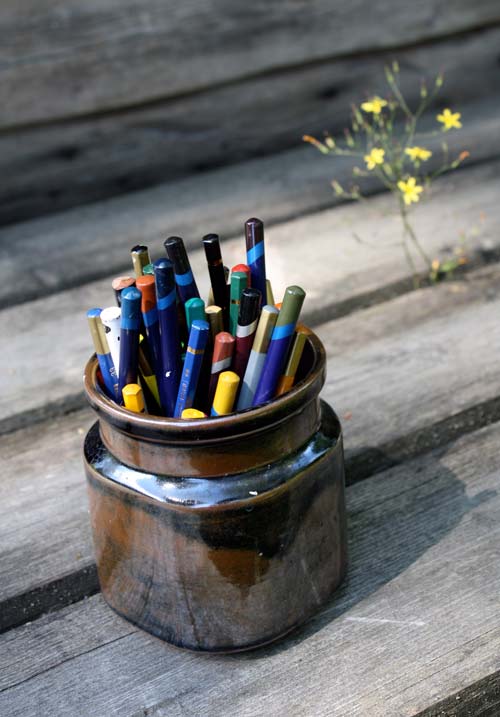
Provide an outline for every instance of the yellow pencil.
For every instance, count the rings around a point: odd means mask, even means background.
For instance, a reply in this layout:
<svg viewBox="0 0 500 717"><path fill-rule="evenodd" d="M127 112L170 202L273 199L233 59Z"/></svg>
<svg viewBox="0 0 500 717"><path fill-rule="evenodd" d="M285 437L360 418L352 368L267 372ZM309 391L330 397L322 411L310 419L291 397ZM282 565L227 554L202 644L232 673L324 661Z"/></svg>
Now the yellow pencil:
<svg viewBox="0 0 500 717"><path fill-rule="evenodd" d="M223 371L219 377L211 411L211 416L220 416L228 414L232 412L233 407L240 380L239 376L234 371Z"/></svg>
<svg viewBox="0 0 500 717"><path fill-rule="evenodd" d="M122 392L125 408L136 413L145 413L145 405L142 388L137 384L132 383L126 385L122 390Z"/></svg>
<svg viewBox="0 0 500 717"><path fill-rule="evenodd" d="M208 416L203 412L197 409L193 408L187 408L182 411L181 418L184 419L189 419L204 418Z"/></svg>

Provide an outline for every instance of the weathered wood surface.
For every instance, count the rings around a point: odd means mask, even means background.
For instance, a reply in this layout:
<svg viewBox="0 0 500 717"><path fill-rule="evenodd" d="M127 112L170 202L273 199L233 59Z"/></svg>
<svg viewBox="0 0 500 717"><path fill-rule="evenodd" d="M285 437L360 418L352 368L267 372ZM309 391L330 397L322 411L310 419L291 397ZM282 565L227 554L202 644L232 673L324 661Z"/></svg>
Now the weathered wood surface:
<svg viewBox="0 0 500 717"><path fill-rule="evenodd" d="M333 176L348 186L352 167L351 160L323 156L312 147L304 146L272 157L251 161L103 202L0 229L0 306L28 300L130 268L128 253L130 247L139 242L149 244L160 252L163 238L171 233L183 236L189 246L199 246L200 238L208 231L217 231L224 238L241 235L244 221L251 215L262 216L267 226L332 206L337 203L330 185ZM464 167L495 157L495 147L500 144L500 121L496 104L476 104L465 117L463 130L446 134L451 155L455 156L465 148L472 152ZM340 216L364 216L364 210L356 206ZM367 181L366 187L369 193L380 188L378 181ZM20 284L16 277L20 264L28 280ZM485 169L484 181L489 182L494 175ZM471 181L475 184L484 178L480 172ZM428 143L437 146L444 135ZM437 151L434 159L439 162L442 156Z"/></svg>
<svg viewBox="0 0 500 717"><path fill-rule="evenodd" d="M291 221L271 228L267 233L266 246L268 271L277 297L281 295L287 284L300 283L308 293L304 308L304 321L317 324L380 296L396 293L409 283L410 271L402 250L393 243L398 240L400 229L398 215L390 214L392 198L384 194L362 205L348 205ZM85 314L87 308L112 304L114 300L108 278L6 310L0 314L0 330L10 338L4 349L5 370L0 379L0 432L11 430L39 418L78 406L82 394L81 381L82 369L91 351ZM433 198L415 212L415 224L430 254L434 256L458 243L461 230L468 234L470 255L476 258L497 252L500 240L496 228L499 216L498 193L500 186L497 162L449 176L435 184ZM223 250L225 261L231 266L245 258L242 238L225 243ZM203 251L192 252L193 267L203 290L207 289L207 274ZM3 290L20 286L14 269L6 278ZM112 250L127 260L129 244L123 241ZM354 231L374 246L361 244L353 239ZM150 248L161 255L162 245L159 241ZM95 264L94 255L87 256L89 266ZM35 245L40 243L33 238L30 245L35 253ZM84 253L75 265L85 264ZM44 274L44 281L50 280L50 275ZM311 237L313 243L303 241Z"/></svg>
<svg viewBox="0 0 500 717"><path fill-rule="evenodd" d="M345 2L332 4L326 0L246 3L229 0L190 0L181 4L151 0L146 2L106 0L81 3L76 0L55 3L48 0L9 0L1 4L0 29L3 38L0 94L9 100L3 104L0 127L39 122L124 107L195 91L218 84L231 82L273 69L293 66L326 58L425 41L494 24L500 22L500 11L495 0L480 0L472 6L465 0L451 0L444 11L438 0L426 0L402 12L396 0L387 0L374 6Z"/></svg>
<svg viewBox="0 0 500 717"><path fill-rule="evenodd" d="M500 28L494 28L441 42L387 52L345 57L274 72L162 101L94 116L18 128L0 133L0 168L10 179L0 190L0 222L21 220L28 216L115 195L197 171L296 146L303 133L319 133L326 129L339 132L346 124L351 103L357 103L369 93L385 92L383 66L396 57L400 60L402 85L410 102L417 100L422 77L432 80L439 69L445 72L445 84L437 106L459 105L468 124L475 121L475 102L489 98L492 105L499 94L500 80L497 68ZM58 98L67 98L55 85ZM242 48L254 48L254 43L243 43ZM82 88L86 93L93 86L84 83ZM44 104L31 101L29 106L35 108ZM406 17L408 10L394 14ZM156 75L164 81L166 72ZM491 142L488 147L491 154L495 144Z"/></svg>
<svg viewBox="0 0 500 717"><path fill-rule="evenodd" d="M495 672L469 686L419 713L416 717L496 717L500 712L500 672Z"/></svg>
<svg viewBox="0 0 500 717"><path fill-rule="evenodd" d="M498 605L500 574L498 555L500 517L498 424L468 435L451 445L357 484L347 490L350 540L350 569L348 581L325 611L283 642L242 656L199 656L175 650L126 624L95 597L7 633L0 638L0 712L13 716L73 713L99 715L226 715L247 717L265 714L284 715L403 717L413 715L499 669L500 627Z"/></svg>
<svg viewBox="0 0 500 717"><path fill-rule="evenodd" d="M489 347L500 342L500 269L499 265L470 274L467 279L413 292L371 308L319 326L317 330L325 344L328 357L327 380L322 396L335 407L343 422L349 483L451 440L475 427L500 419L500 382L497 359ZM96 591L95 572L87 569L93 564L81 454L82 437L93 419L89 409L33 426L3 438L4 477L0 489L3 518L0 522L0 544L5 547L0 559L0 630L19 621L19 616L38 616L43 608L61 604L70 595L84 595ZM42 591L33 596L38 586L44 586Z"/></svg>
<svg viewBox="0 0 500 717"><path fill-rule="evenodd" d="M82 471L82 444L86 431L94 420L89 408L18 433L10 439L2 441L2 462L4 467L0 484L1 521L0 534L0 631L30 619L55 606L68 604L98 589L92 552L86 491Z"/></svg>

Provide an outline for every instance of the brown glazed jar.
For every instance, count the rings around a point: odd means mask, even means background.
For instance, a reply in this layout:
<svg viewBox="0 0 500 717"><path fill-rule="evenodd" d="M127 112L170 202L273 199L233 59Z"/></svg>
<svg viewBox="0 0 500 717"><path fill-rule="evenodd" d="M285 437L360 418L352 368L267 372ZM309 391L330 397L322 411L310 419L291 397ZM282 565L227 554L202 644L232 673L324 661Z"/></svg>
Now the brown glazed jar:
<svg viewBox="0 0 500 717"><path fill-rule="evenodd" d="M299 367L298 382L289 393L262 406L222 417L187 421L131 413L106 398L96 386L97 362L94 355L86 366L84 379L86 394L99 419L85 439L84 459L89 491L91 522L100 584L104 598L115 611L143 629L175 645L194 650L227 652L252 648L279 638L308 619L330 599L346 572L346 529L342 435L339 421L330 407L318 397L325 378L325 352L320 340L311 332Z"/></svg>

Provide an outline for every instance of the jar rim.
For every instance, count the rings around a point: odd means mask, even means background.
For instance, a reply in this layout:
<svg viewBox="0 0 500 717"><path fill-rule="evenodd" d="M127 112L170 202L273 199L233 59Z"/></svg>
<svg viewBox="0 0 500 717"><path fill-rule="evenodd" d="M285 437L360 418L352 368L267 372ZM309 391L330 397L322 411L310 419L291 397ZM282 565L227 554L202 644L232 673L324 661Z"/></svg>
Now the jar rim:
<svg viewBox="0 0 500 717"><path fill-rule="evenodd" d="M286 393L259 406L239 411L223 416L192 419L185 419L133 413L108 398L97 386L97 375L98 364L95 352L89 359L84 370L84 388L87 399L99 418L106 421L122 431L146 439L164 442L187 443L215 440L220 440L229 435L233 440L237 434L247 435L261 430L268 425L273 425L300 411L311 401L317 399L325 380L326 368L326 354L323 344L313 331L307 329L307 345L312 354L311 366L306 375Z"/></svg>

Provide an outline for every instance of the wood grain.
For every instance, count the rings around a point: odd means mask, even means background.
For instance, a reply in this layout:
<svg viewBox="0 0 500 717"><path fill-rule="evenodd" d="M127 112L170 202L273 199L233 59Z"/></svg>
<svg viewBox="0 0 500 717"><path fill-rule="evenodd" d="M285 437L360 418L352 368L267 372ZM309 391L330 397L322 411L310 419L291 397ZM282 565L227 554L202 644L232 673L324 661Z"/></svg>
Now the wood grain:
<svg viewBox="0 0 500 717"><path fill-rule="evenodd" d="M2 504L1 536L2 552L0 560L1 607L0 630L38 614L46 607L53 607L61 601L71 603L71 590L65 596L65 590L73 583L78 584L78 598L89 592L95 591L96 583L81 453L84 436L93 421L92 412L88 409L19 433L14 440L3 440L2 445L2 457L5 469L0 487L0 500ZM52 598L47 605L41 595L35 595L38 587ZM78 574L92 566L86 574ZM59 580L59 589L54 589Z"/></svg>
<svg viewBox="0 0 500 717"><path fill-rule="evenodd" d="M385 472L348 489L351 564L348 584L327 609L299 632L277 645L240 656L206 658L174 650L114 617L97 596L0 637L1 711L11 715L66 714L72 712L97 715L235 715L247 717L264 714L285 715L404 717L415 714L498 669L500 630L497 602L500 577L497 558L500 506L497 477L500 465L497 424L462 438L457 443Z"/></svg>
<svg viewBox="0 0 500 717"><path fill-rule="evenodd" d="M3 104L0 126L5 127L97 112L192 92L216 84L232 82L273 69L351 53L415 43L500 22L500 13L494 0L480 0L472 7L464 0L451 0L444 13L438 0L426 0L402 12L396 0L387 0L372 7L362 2L330 4L327 0L274 2L255 1L252 5L228 0L188 0L182 4L152 0L145 2L108 0L80 3L75 0L60 2L25 0L21 3L10 0L3 3L0 14L0 31L3 38L0 94L9 100Z"/></svg>
<svg viewBox="0 0 500 717"><path fill-rule="evenodd" d="M500 708L500 672L496 672L472 684L420 713L415 717L496 717Z"/></svg>
<svg viewBox="0 0 500 717"><path fill-rule="evenodd" d="M241 235L244 221L251 215L262 216L267 226L335 205L336 201L330 183L333 176L348 186L353 163L345 158L325 157L308 145L270 157L254 160L139 192L132 192L122 197L5 228L0 231L0 306L10 305L49 294L117 272L130 269L127 250L136 243L151 244L152 250L159 251L164 238L170 234L183 236L188 246L197 247L202 236L209 231L217 231L223 239ZM481 103L473 106L464 116L464 127L460 132L448 133L446 139L453 157L466 147L472 154L466 165L492 158L500 141L500 122L496 104ZM366 212L361 206L347 210L342 216L366 216ZM366 180L367 194L379 190L379 182ZM27 280L21 284L17 279L16 273L21 263ZM433 140L436 152L434 160L440 162L439 137ZM494 176L485 170L485 182ZM481 195L477 189L473 194L477 198ZM391 237L395 231L391 224Z"/></svg>
<svg viewBox="0 0 500 717"><path fill-rule="evenodd" d="M431 82L439 69L445 73L445 84L435 110L444 106L459 107L464 114L464 136L484 113L476 104L488 98L486 112L498 116L495 106L500 88L497 61L500 27L487 30L433 44L376 54L363 54L279 71L144 106L130 107L102 115L14 128L0 134L0 168L10 179L0 189L0 222L21 221L33 215L120 194L190 174L291 148L300 144L302 135L342 130L346 123L351 104L360 102L369 93L386 93L383 67L395 57L400 60L402 85L409 102L416 102L422 77ZM469 144L475 150L475 138L486 139L479 131ZM490 154L495 154L495 141L487 145Z"/></svg>
<svg viewBox="0 0 500 717"><path fill-rule="evenodd" d="M498 317L500 302L500 266L471 274L468 279L414 292L316 328L328 351L327 381L322 396L335 408L343 424L349 483L428 450L429 446L444 445L456 436L500 417L500 389L497 360L489 347L500 341ZM3 438L4 478L0 491L3 518L0 522L0 544L7 547L0 559L0 630L17 621L21 606L25 615L41 614L37 603L30 614L31 592L42 584L48 596L42 606L62 604L75 581L81 596L95 591L95 574L80 575L81 570L93 564L81 454L83 435L92 420L88 409L11 434ZM486 401L494 405L494 416L480 411Z"/></svg>
<svg viewBox="0 0 500 717"><path fill-rule="evenodd" d="M391 212L391 196L376 197L363 205L346 205L272 227L266 233L268 271L276 296L280 296L287 285L298 283L308 292L303 315L304 322L319 323L372 299L379 292L384 296L399 282L408 282L410 271L402 250L393 244L399 240L399 218ZM114 303L108 280L103 280L3 311L0 315L0 330L9 335L9 341L4 349L7 371L0 377L0 430L5 432L39 419L77 406L82 394L81 382L82 368L92 350L84 313L92 306L104 306ZM498 251L499 187L498 164L492 163L450 176L435 184L432 198L414 212L415 226L433 257L457 245L461 230L469 236L469 252L477 258ZM95 266L94 243L95 234L89 233L89 247L81 246L72 269L79 274ZM208 291L208 279L203 251L191 252L192 264L203 295ZM26 244L25 275L35 277L40 238L40 233ZM231 267L244 257L242 238L225 243L223 248L224 260ZM0 290L15 292L19 287L17 273L6 273ZM109 252L127 259L127 243L120 241ZM154 256L162 255L160 237L150 248ZM304 237L313 237L304 263ZM47 235L47 257L52 256L51 237ZM361 244L353 239L354 232L369 244ZM74 278L68 267L67 281ZM44 274L43 281L50 281L50 275Z"/></svg>

